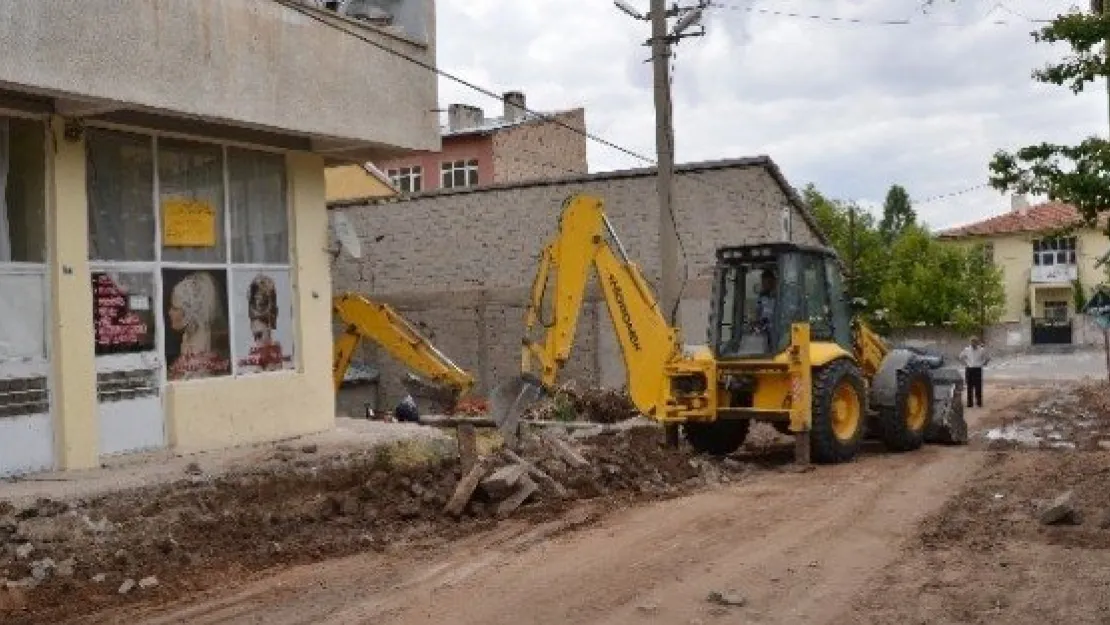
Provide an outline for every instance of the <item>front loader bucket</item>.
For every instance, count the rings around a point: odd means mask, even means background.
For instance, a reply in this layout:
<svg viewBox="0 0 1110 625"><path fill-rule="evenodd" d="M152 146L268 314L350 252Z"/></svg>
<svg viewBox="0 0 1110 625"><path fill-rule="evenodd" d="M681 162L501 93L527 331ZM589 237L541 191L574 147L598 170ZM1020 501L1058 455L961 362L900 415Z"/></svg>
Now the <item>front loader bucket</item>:
<svg viewBox="0 0 1110 625"><path fill-rule="evenodd" d="M963 394L964 380L958 369L945 368L931 371L934 389L933 415L930 424L925 433L926 442L932 444L960 445L968 443L968 430L964 414Z"/></svg>
<svg viewBox="0 0 1110 625"><path fill-rule="evenodd" d="M490 414L506 441L515 441L520 421L526 412L544 398L546 392L539 380L531 376L523 375L509 380L499 385L489 395Z"/></svg>

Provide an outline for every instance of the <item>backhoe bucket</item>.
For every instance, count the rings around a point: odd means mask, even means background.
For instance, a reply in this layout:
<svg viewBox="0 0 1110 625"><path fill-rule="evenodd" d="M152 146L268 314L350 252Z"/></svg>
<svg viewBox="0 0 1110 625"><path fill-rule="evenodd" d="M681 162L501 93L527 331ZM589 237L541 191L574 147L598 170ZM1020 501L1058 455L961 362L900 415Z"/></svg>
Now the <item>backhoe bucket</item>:
<svg viewBox="0 0 1110 625"><path fill-rule="evenodd" d="M931 444L961 445L968 443L968 431L963 408L963 392L964 384L962 374L956 369L947 368L931 370L934 390L934 402L932 419L925 433L925 441Z"/></svg>
<svg viewBox="0 0 1110 625"><path fill-rule="evenodd" d="M433 402L441 411L452 412L459 399L459 394L458 390L446 385L422 379L408 372L402 379L402 385L411 396Z"/></svg>
<svg viewBox="0 0 1110 625"><path fill-rule="evenodd" d="M506 441L515 441L520 421L525 413L543 399L546 394L544 387L536 378L525 375L511 379L499 385L490 393L489 400L490 414Z"/></svg>

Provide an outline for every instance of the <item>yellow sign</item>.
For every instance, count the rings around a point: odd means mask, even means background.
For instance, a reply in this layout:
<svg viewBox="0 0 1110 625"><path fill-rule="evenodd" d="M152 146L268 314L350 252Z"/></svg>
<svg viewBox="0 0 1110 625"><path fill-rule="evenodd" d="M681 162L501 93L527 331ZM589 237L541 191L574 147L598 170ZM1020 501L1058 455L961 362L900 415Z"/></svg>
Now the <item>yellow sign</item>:
<svg viewBox="0 0 1110 625"><path fill-rule="evenodd" d="M208 202L182 198L172 198L163 201L163 245L167 247L214 247L216 243L216 211Z"/></svg>

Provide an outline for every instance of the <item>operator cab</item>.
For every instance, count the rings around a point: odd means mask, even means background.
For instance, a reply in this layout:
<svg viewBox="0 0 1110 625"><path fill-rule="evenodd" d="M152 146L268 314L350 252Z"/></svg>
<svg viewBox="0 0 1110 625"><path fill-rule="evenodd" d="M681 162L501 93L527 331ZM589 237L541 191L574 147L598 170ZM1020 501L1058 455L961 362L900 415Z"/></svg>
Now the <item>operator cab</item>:
<svg viewBox="0 0 1110 625"><path fill-rule="evenodd" d="M835 253L825 248L804 246L790 243L775 243L722 248L718 249L712 297L709 342L716 357L721 360L771 357L786 350L790 343L790 328L793 323L809 322L811 330L811 340L817 342L834 342L850 352L852 347L850 318L840 268Z"/></svg>

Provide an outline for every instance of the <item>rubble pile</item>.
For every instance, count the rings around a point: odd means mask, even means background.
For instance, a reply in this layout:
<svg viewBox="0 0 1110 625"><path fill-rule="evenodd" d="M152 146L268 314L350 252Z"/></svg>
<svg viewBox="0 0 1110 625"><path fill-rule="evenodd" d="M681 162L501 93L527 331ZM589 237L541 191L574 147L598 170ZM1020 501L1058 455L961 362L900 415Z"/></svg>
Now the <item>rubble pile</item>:
<svg viewBox="0 0 1110 625"><path fill-rule="evenodd" d="M1061 389L1057 392L1048 394L1029 407L1020 416L1004 420L1001 424L977 434L975 438L991 449L998 450L1021 448L1091 451L1098 450L1110 450L1110 387L1105 383L1094 383Z"/></svg>
<svg viewBox="0 0 1110 625"><path fill-rule="evenodd" d="M657 426L636 427L641 424L635 420L629 427L587 436L573 436L551 429L523 437L517 450L504 448L484 457L461 460L466 468L444 510L450 516L467 514L507 517L526 505L550 506L562 501L618 495L630 495L637 498L674 496L692 488L729 482L751 469L747 464L732 459L712 460L664 447L662 434Z"/></svg>
<svg viewBox="0 0 1110 625"><path fill-rule="evenodd" d="M636 418L640 414L626 391L595 388L577 390L571 383L561 387L549 397L540 402L526 413L527 418L539 420L562 421L583 421L602 424L614 424Z"/></svg>
<svg viewBox="0 0 1110 625"><path fill-rule="evenodd" d="M596 427L601 433L544 433L524 436L516 450L496 449L481 457L459 458L463 446L446 445L427 452L422 446L399 444L378 449L330 455L312 446L278 448L269 463L221 475L208 475L200 464L191 464L174 483L129 490L82 500L64 501L44 500L19 508L0 500L0 624L64 622L72 616L135 601L166 601L278 566L308 563L363 552L430 548L489 528L505 517L536 523L547 523L583 499L595 506L624 506L631 502L673 497L703 486L734 480L755 468L741 461L700 459L689 452L664 448L660 428L637 421L628 425Z"/></svg>

